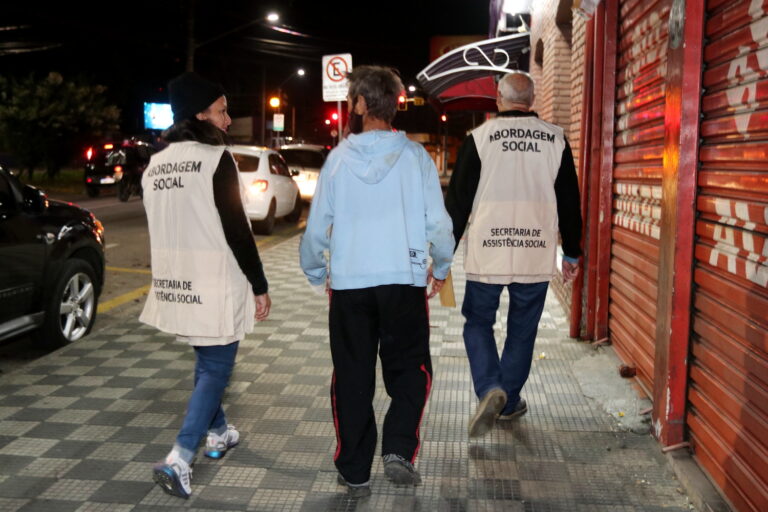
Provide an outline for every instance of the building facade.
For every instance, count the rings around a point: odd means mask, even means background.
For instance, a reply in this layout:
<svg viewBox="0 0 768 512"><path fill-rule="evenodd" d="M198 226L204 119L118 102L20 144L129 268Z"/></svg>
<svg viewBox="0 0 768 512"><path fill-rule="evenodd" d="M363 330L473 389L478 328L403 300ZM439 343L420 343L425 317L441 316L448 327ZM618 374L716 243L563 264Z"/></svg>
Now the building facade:
<svg viewBox="0 0 768 512"><path fill-rule="evenodd" d="M571 290L555 282L554 286L572 311L572 335L591 341L609 341L624 365L624 371L653 402L653 433L666 449L687 449L737 511L768 511L768 0L602 0L590 20L570 15L573 0L536 0L531 7L531 72L538 83L536 109L542 118L565 128L577 159L585 220L584 273Z"/></svg>

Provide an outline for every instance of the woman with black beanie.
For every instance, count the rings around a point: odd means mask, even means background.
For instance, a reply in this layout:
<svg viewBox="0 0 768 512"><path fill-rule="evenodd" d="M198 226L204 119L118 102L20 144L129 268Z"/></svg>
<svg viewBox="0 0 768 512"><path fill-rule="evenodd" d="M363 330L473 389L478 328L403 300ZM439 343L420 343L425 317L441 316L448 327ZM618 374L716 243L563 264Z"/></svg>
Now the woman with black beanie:
<svg viewBox="0 0 768 512"><path fill-rule="evenodd" d="M228 140L226 132L231 123L222 87L189 71L169 82L170 103L174 114L174 123L163 135L169 146L153 156L142 177L151 248L152 285L140 320L163 331L175 334L178 340L191 344L195 351L194 387L183 423L171 452L153 468L153 478L166 493L184 498L191 496L191 465L201 441L205 438L205 456L218 459L239 442L240 434L232 425L228 425L221 402L233 369L239 341L253 329L253 320L266 320L271 306L267 282L243 207L241 187L235 161L226 147Z"/></svg>

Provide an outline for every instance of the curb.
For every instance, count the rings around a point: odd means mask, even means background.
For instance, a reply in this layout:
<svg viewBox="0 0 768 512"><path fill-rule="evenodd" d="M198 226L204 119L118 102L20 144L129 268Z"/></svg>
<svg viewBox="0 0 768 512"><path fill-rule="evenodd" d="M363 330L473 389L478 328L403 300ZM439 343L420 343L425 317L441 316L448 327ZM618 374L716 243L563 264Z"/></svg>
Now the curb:
<svg viewBox="0 0 768 512"><path fill-rule="evenodd" d="M683 489L687 494L691 502L698 511L705 512L734 512L732 508L720 494L687 449L681 449L666 454L667 459Z"/></svg>

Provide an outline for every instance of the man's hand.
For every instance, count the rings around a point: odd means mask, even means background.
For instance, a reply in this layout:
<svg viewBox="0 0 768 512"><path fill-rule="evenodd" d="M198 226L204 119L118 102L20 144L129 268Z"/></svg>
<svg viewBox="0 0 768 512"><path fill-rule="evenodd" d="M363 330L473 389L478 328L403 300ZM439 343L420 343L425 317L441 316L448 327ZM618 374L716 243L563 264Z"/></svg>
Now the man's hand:
<svg viewBox="0 0 768 512"><path fill-rule="evenodd" d="M579 263L571 263L563 259L562 262L562 272L564 281L567 282L571 281L577 277L579 273Z"/></svg>
<svg viewBox="0 0 768 512"><path fill-rule="evenodd" d="M266 320L269 314L271 306L271 300L267 292L266 294L258 295L254 296L256 305L255 320L262 321Z"/></svg>
<svg viewBox="0 0 768 512"><path fill-rule="evenodd" d="M445 279L441 280L434 278L431 265L428 270L427 283L427 288L432 284L431 290L428 295L428 300L438 294L445 282Z"/></svg>

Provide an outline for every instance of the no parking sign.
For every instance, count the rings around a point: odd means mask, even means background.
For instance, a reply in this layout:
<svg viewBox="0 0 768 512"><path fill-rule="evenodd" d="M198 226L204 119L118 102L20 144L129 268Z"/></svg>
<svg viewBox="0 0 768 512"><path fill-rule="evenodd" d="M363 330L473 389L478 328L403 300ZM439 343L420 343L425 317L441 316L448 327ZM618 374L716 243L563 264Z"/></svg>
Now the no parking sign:
<svg viewBox="0 0 768 512"><path fill-rule="evenodd" d="M352 57L350 53L343 54L328 55L322 56L323 80L323 100L327 102L342 101L346 100L348 89L348 82L345 75L352 70Z"/></svg>

